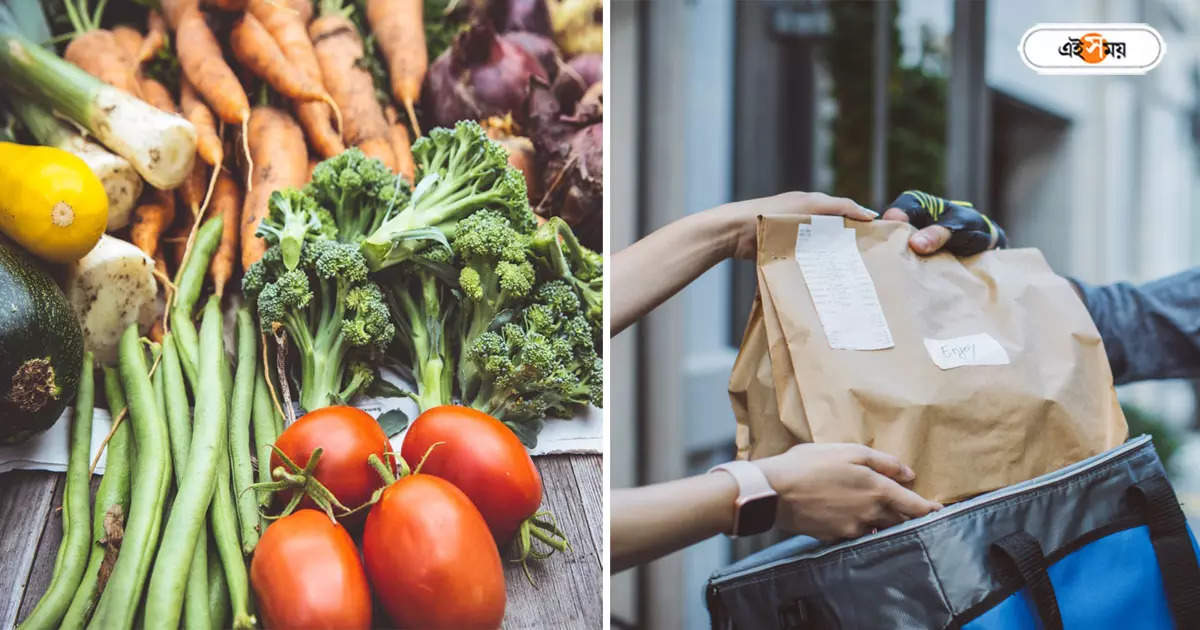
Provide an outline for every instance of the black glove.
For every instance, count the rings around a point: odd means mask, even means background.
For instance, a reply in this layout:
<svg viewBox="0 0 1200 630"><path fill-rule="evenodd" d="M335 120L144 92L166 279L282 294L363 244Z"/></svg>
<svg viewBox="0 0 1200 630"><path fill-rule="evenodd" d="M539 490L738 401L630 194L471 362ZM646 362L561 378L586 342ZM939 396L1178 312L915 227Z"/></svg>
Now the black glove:
<svg viewBox="0 0 1200 630"><path fill-rule="evenodd" d="M890 206L903 211L908 217L910 224L919 229L932 225L940 225L950 230L951 236L944 249L958 256L973 255L994 247L1001 248L1006 247L1006 236L1004 230L979 211L969 202L946 199L915 190L904 191Z"/></svg>

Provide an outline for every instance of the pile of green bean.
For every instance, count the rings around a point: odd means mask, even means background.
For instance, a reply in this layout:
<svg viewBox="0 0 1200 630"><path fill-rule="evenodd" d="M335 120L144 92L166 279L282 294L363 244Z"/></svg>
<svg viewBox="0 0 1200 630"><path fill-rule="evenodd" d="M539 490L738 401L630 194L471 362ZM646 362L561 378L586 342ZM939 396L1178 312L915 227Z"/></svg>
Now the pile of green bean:
<svg viewBox="0 0 1200 630"><path fill-rule="evenodd" d="M23 629L85 628L126 630L133 627L202 629L255 627L246 565L264 527L259 507L270 499L245 490L255 482L252 451L259 461L258 480L269 480L270 445L282 429L282 419L271 402L266 375L259 361L259 336L250 313L244 307L236 313L236 363L232 367L225 349L219 296L210 296L202 310L198 332L193 318L207 269L222 232L220 217L204 222L176 278L173 303L168 316L170 327L159 345L140 338L136 324L130 326L120 340L118 367L103 367L105 395L113 418L126 409L126 416L108 439L105 471L93 502L89 502L89 469L94 393L93 358L86 353L70 431L69 461L62 513L64 534L49 587L31 614L18 626Z"/></svg>

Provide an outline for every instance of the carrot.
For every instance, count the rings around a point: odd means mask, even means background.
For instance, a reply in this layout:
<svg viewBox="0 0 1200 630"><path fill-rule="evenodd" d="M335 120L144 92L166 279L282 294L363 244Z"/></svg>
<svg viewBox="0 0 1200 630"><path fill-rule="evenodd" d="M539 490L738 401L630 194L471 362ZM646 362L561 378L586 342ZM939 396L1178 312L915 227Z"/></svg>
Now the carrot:
<svg viewBox="0 0 1200 630"><path fill-rule="evenodd" d="M362 41L352 22L338 11L324 13L309 25L309 34L312 40L326 89L341 110L344 122L342 137L346 144L362 146L368 140L374 140L370 147L378 147L377 152L385 155L391 153L388 126L381 107L374 94L374 86L371 74L357 63L364 53ZM394 165L394 158L385 161L390 167ZM383 145L389 145L385 151Z"/></svg>
<svg viewBox="0 0 1200 630"><path fill-rule="evenodd" d="M161 12L152 8L147 14L147 32L134 58L135 63L139 66L154 57L166 43L166 22Z"/></svg>
<svg viewBox="0 0 1200 630"><path fill-rule="evenodd" d="M251 13L245 13L235 24L231 32L231 45L234 55L243 67L264 80L278 92L288 98L303 101L322 100L329 101L330 97L325 92L322 86L306 73L298 71L290 63L277 43L261 22Z"/></svg>
<svg viewBox="0 0 1200 630"><path fill-rule="evenodd" d="M136 96L141 96L134 69L133 62L112 32L104 29L96 29L83 32L75 37L67 47L64 53L64 58L102 81Z"/></svg>
<svg viewBox="0 0 1200 630"><path fill-rule="evenodd" d="M181 16L176 32L176 46L182 70L188 80L204 98L220 119L230 124L243 124L249 115L250 106L245 92L233 71L223 58L220 45L208 26L202 13L196 9L189 9Z"/></svg>
<svg viewBox="0 0 1200 630"><path fill-rule="evenodd" d="M215 216L223 217L222 235L217 249L210 264L209 274L213 281L216 295L223 296L223 290L234 272L236 263L238 244L238 220L242 207L242 197L240 187L235 178L227 172L221 171L217 178L213 194L205 215L205 220Z"/></svg>
<svg viewBox="0 0 1200 630"><path fill-rule="evenodd" d="M420 137L421 133L413 107L415 102L419 100L422 86L428 65L423 16L423 0L366 0L367 19L387 62L393 94L396 100L403 104L416 135Z"/></svg>
<svg viewBox="0 0 1200 630"><path fill-rule="evenodd" d="M196 129L197 139L197 155L211 166L218 166L222 163L224 154L222 142L212 112L199 96L186 77L181 77L180 86L180 103L183 114Z"/></svg>
<svg viewBox="0 0 1200 630"><path fill-rule="evenodd" d="M242 268L246 269L260 258L266 249L266 242L255 235L259 223L268 211L268 202L271 192L286 187L302 187L306 181L308 158L303 133L291 116L284 111L270 106L256 106L252 111L248 128L248 137L253 165L250 170L250 178L252 185L248 187L242 208L240 226L240 242L242 257Z"/></svg>
<svg viewBox="0 0 1200 630"><path fill-rule="evenodd" d="M339 133L333 124L333 110L328 104L318 101L309 101L295 104L296 115L314 149L325 159L341 153L346 148Z"/></svg>
<svg viewBox="0 0 1200 630"><path fill-rule="evenodd" d="M312 157L311 156L308 163L307 172L307 176L306 183L312 180L312 173L315 168L320 162Z"/></svg>
<svg viewBox="0 0 1200 630"><path fill-rule="evenodd" d="M395 172L404 177L410 184L414 182L415 170L415 164L411 149L411 145L408 130L403 124L391 124L390 129L390 138L392 147L396 160Z"/></svg>
<svg viewBox="0 0 1200 630"><path fill-rule="evenodd" d="M130 229L130 241L153 259L157 256L160 236L175 218L174 195L169 191L162 191L153 189L144 196L141 204L135 208Z"/></svg>
<svg viewBox="0 0 1200 630"><path fill-rule="evenodd" d="M160 0L161 13L172 32L178 29L185 14L193 10L198 9L198 0Z"/></svg>
<svg viewBox="0 0 1200 630"><path fill-rule="evenodd" d="M124 51L133 64L135 73L137 72L140 65L138 55L144 41L142 34L133 27L126 25L119 25L113 27L111 31L115 39Z"/></svg>
<svg viewBox="0 0 1200 630"><path fill-rule="evenodd" d="M175 103L168 89L158 81L152 78L146 77L139 77L139 84L143 100L161 110L171 113L178 113Z"/></svg>
<svg viewBox="0 0 1200 630"><path fill-rule="evenodd" d="M389 133L389 136L369 138L356 145L362 152L369 157L375 158L379 160L391 170L396 171L396 160Z"/></svg>
<svg viewBox="0 0 1200 630"><path fill-rule="evenodd" d="M295 13L302 23L306 24L312 20L313 16L313 3L309 0L285 0L283 3L288 9Z"/></svg>
<svg viewBox="0 0 1200 630"><path fill-rule="evenodd" d="M321 70L306 25L311 17L312 3L295 0L285 5L277 0L250 0L248 10L271 35L290 64L314 83L322 86L322 93L325 93ZM323 102L309 101L296 103L296 114L314 148L323 157L331 157L344 151L345 146L341 138L341 112ZM307 8L306 14L298 11L291 5L299 5ZM335 119L339 122L336 130L331 121Z"/></svg>
<svg viewBox="0 0 1200 630"><path fill-rule="evenodd" d="M187 241L192 227L192 217L179 214L161 241L166 247L170 256L169 261L171 269L170 277L174 277L175 272L180 268L184 259Z"/></svg>

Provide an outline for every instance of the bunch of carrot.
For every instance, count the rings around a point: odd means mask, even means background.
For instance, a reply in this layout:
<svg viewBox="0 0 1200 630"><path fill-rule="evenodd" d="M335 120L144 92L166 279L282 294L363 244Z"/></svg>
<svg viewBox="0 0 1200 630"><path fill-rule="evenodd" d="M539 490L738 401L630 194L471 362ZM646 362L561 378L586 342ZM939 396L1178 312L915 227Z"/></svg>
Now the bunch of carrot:
<svg viewBox="0 0 1200 630"><path fill-rule="evenodd" d="M427 65L421 0L367 0L364 16L389 67L395 105L379 102L371 73L363 67L364 35L348 16L356 8L351 0L162 0L159 9L148 10L143 29L127 24L100 29L98 16L77 28L63 56L91 74L162 109L185 117L196 129L196 158L191 176L172 192L148 187L133 214L128 239L154 259L162 280L173 276L186 258L200 220L220 216L225 228L208 272L216 294L222 296L231 278L262 256L266 244L254 234L266 213L271 192L286 187L301 187L309 180L312 164L355 145L412 181L415 169L409 143L420 131L415 111ZM147 63L164 53L178 57L177 77L151 76ZM67 0L84 15L87 0ZM161 341L161 322L151 336ZM405 111L407 122L396 112Z"/></svg>

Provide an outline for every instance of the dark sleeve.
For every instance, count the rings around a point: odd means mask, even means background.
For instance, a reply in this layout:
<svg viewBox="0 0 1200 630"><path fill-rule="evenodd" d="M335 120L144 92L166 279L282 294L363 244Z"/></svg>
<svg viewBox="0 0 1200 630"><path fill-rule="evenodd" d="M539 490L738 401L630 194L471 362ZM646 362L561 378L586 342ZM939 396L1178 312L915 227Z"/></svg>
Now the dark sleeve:
<svg viewBox="0 0 1200 630"><path fill-rule="evenodd" d="M1120 384L1143 380L1171 378L1200 378L1200 267L1137 286L1124 283L1102 286L1091 286L1072 280L1076 285L1101 335L1116 383Z"/></svg>

